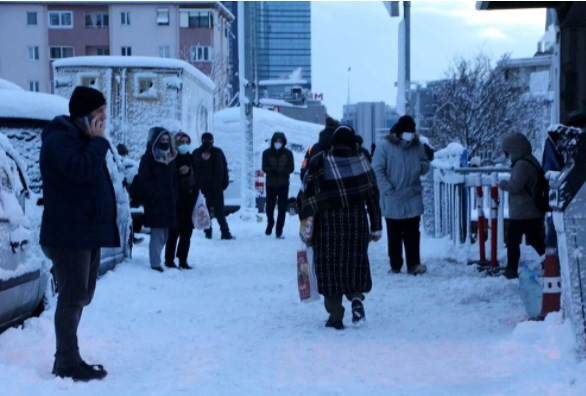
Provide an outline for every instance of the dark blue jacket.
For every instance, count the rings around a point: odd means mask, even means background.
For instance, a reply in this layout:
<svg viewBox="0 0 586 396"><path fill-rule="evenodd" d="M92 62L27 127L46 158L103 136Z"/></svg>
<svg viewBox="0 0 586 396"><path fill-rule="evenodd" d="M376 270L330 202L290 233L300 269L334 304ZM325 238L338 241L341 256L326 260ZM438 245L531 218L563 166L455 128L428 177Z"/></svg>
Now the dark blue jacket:
<svg viewBox="0 0 586 396"><path fill-rule="evenodd" d="M116 220L116 203L113 185L107 168L105 159L110 146L106 139L99 137L89 138L65 116L59 116L52 120L43 130L40 158L40 167L43 184L44 209L41 226L40 243L45 246L92 249L102 247L116 247L121 245Z"/></svg>
<svg viewBox="0 0 586 396"><path fill-rule="evenodd" d="M140 162L138 174L139 180L144 196L144 225L153 228L175 228L177 223L176 214L176 207L178 196L178 189L177 168L175 160L176 153L174 147L172 147L171 156L163 158L155 159L156 143L160 137L160 133L158 136L149 136L147 144L147 149Z"/></svg>

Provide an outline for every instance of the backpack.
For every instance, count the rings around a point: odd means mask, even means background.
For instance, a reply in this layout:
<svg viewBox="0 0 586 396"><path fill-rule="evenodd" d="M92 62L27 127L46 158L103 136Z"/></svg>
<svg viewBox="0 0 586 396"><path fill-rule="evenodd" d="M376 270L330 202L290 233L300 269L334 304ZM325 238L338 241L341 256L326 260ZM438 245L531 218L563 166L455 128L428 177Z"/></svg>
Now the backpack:
<svg viewBox="0 0 586 396"><path fill-rule="evenodd" d="M137 208L144 204L144 195L143 191L138 175L136 175L133 179L130 185L128 190L130 198L130 206L133 208Z"/></svg>
<svg viewBox="0 0 586 396"><path fill-rule="evenodd" d="M530 191L530 189L526 188L527 192L533 199L536 206L540 211L544 213L551 212L552 210L549 204L549 183L545 176L543 168L537 165L532 161L523 157L522 159L530 163L538 172L538 180L537 185L535 191Z"/></svg>

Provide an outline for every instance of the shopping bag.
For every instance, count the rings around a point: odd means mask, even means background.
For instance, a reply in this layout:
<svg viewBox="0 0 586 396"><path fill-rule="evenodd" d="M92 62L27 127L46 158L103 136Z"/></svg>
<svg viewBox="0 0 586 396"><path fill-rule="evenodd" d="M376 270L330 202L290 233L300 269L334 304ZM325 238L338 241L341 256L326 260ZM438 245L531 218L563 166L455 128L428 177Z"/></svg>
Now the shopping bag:
<svg viewBox="0 0 586 396"><path fill-rule="evenodd" d="M297 251L297 275L299 295L302 302L306 302L315 301L320 299L317 286L317 278L315 272L313 257L313 249L308 246L304 246Z"/></svg>
<svg viewBox="0 0 586 396"><path fill-rule="evenodd" d="M192 213L192 222L195 228L199 230L204 230L210 228L211 224L210 216L204 199L203 194L200 193L196 202L196 204Z"/></svg>

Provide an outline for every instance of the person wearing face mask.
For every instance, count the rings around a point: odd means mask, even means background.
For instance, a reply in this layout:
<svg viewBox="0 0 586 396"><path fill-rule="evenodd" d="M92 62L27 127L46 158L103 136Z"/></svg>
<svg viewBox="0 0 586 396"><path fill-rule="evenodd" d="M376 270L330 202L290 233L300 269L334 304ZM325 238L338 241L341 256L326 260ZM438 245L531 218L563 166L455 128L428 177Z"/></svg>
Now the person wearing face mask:
<svg viewBox="0 0 586 396"><path fill-rule="evenodd" d="M190 148L191 138L185 132L176 132L175 137L178 154L175 161L178 174L178 197L176 209L176 227L169 229L169 236L166 244L165 253L165 266L169 268L176 268L174 260L176 256L179 260L179 268L188 270L192 268L187 261L193 229L193 225L191 217L199 194L199 189L196 182L195 175L195 165L190 152Z"/></svg>
<svg viewBox="0 0 586 396"><path fill-rule="evenodd" d="M167 241L170 229L176 228L176 204L178 193L177 168L174 161L177 154L170 132L161 127L154 127L149 130L146 150L141 159L137 176L142 190L144 211L144 226L151 228L149 250L150 265L153 270L160 272L164 271L161 265L161 252Z"/></svg>
<svg viewBox="0 0 586 396"><path fill-rule="evenodd" d="M285 147L287 140L284 133L280 132L275 132L272 137L271 142L271 147L265 150L262 155L262 169L266 176L266 203L267 225L265 232L266 236L270 235L275 224L274 217L275 204L278 209L276 228L276 237L281 239L285 221L289 189L289 178L294 169L293 153Z"/></svg>
<svg viewBox="0 0 586 396"><path fill-rule="evenodd" d="M416 132L416 125L412 117L406 115L401 117L391 129L386 138L380 142L374 154L373 166L381 196L381 209L386 221L387 229L388 252L391 268L389 272L400 273L403 265L402 249L404 245L406 254L407 272L413 275L426 273L426 266L420 263L420 217L424 212L421 177L429 171L430 164L423 145Z"/></svg>
<svg viewBox="0 0 586 396"><path fill-rule="evenodd" d="M209 132L204 132L201 137L202 145L194 150L192 154L195 166L196 179L201 191L205 197L207 206L211 216L216 218L221 228L221 240L228 240L235 239L229 229L224 212L224 192L228 186L229 180L227 162L224 153L220 148L214 147L214 140L213 135ZM204 230L207 239L212 239L212 229L210 225L209 229Z"/></svg>

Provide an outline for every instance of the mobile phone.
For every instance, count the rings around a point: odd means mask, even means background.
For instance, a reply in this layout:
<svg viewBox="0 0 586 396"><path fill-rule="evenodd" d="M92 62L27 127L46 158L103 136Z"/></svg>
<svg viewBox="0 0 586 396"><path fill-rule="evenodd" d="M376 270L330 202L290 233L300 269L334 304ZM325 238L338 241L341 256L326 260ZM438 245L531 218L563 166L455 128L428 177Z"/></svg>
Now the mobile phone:
<svg viewBox="0 0 586 396"><path fill-rule="evenodd" d="M88 116L79 117L78 120L78 121L81 125L85 127L86 126L86 122L87 120L87 125L91 125L92 119L93 121L93 117L90 113Z"/></svg>

